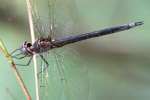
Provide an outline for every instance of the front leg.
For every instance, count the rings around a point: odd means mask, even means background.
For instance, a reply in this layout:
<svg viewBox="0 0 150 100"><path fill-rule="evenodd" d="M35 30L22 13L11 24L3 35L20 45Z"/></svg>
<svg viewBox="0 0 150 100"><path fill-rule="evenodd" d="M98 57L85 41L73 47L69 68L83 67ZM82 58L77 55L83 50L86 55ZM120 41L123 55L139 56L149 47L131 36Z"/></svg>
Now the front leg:
<svg viewBox="0 0 150 100"><path fill-rule="evenodd" d="M33 57L32 55L26 64L16 64L14 65L23 66L28 66L31 62Z"/></svg>

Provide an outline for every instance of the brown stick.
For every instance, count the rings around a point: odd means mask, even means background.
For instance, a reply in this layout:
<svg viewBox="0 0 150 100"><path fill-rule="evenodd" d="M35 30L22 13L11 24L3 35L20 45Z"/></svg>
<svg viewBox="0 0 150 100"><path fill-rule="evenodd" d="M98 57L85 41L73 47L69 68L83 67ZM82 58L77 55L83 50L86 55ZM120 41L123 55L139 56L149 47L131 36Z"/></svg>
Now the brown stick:
<svg viewBox="0 0 150 100"><path fill-rule="evenodd" d="M31 98L26 86L25 85L20 75L18 70L17 69L15 64L11 56L8 52L4 44L0 38L0 49L7 59L7 60L10 64L13 71L20 86L22 91L26 98L26 100L31 100Z"/></svg>
<svg viewBox="0 0 150 100"><path fill-rule="evenodd" d="M15 65L13 61L11 64L12 67L10 67L14 70L13 71L16 76L18 82L25 96L26 96L26 100L31 100L31 98L27 89L27 88L24 83Z"/></svg>

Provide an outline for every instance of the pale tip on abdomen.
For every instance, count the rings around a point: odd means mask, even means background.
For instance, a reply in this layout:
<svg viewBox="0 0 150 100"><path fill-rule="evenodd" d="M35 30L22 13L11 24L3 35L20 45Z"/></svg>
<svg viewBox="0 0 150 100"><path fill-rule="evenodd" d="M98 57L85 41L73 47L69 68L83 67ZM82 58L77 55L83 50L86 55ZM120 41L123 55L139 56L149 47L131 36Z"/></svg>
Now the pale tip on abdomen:
<svg viewBox="0 0 150 100"><path fill-rule="evenodd" d="M130 28L131 27L134 27L139 26L144 24L144 22L142 21L137 22L129 23Z"/></svg>

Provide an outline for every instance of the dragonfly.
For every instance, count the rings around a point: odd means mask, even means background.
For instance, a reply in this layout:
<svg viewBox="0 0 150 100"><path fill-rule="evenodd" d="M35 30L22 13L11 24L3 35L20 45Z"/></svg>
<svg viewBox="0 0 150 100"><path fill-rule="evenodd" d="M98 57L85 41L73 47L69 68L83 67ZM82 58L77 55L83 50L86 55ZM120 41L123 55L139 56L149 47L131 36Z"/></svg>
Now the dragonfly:
<svg viewBox="0 0 150 100"><path fill-rule="evenodd" d="M20 47L14 50L11 54L12 58L23 61L24 59L29 58L29 60L25 63L16 63L16 65L21 66L29 66L31 62L34 55L39 55L40 59L42 59L42 64L40 65L44 67L39 71L39 75L43 74L45 72L50 69L50 70L49 74L53 77L48 78L48 79L53 81L50 81L48 87L51 88L47 90L49 95L50 95L49 98L53 98L53 100L88 100L88 95L90 94L86 91L89 91L88 80L88 75L84 74L88 74L86 68L85 68L78 66L79 61L75 61L76 65L75 67L70 67L73 69L69 69L68 65L69 66L73 66L73 64L67 61L67 65L66 62L63 66L62 61L64 62L64 59L60 58L57 53L53 52L56 63L55 65L57 68L52 69L53 66L49 65L54 61L49 61L51 55L53 50L57 51L59 47L59 49L66 47L70 44L78 43L81 41L97 37L99 37L119 32L131 29L132 28L139 26L143 24L143 21L135 22L133 22L126 24L115 26L109 27L107 28L85 33L81 33L74 35L69 35L56 37L59 33L66 34L75 32L76 28L77 27L73 27L75 22L74 18L71 17L76 14L72 14L71 8L75 8L71 1L65 0L58 1L56 0L43 0L45 1L37 0L33 0L32 11L34 20L35 32L37 36L36 40L33 44L30 42L25 41ZM57 73L59 74L58 76L61 80L57 80ZM70 56L72 59L75 55L74 54ZM73 72L69 70L74 70L74 72ZM63 2L67 2L68 3L63 3ZM73 52L72 50L71 53ZM56 92L53 91L55 90Z"/></svg>
<svg viewBox="0 0 150 100"><path fill-rule="evenodd" d="M41 59L45 62L47 66L44 70L47 68L48 68L48 63L45 58L41 55L44 52L46 52L52 49L59 48L69 44L75 43L80 41L88 39L102 36L115 33L126 30L128 30L137 26L139 26L143 24L143 22L141 21L139 22L134 22L127 24L111 27L109 27L105 29L100 30L92 32L84 33L80 33L82 34L77 35L62 37L58 39L52 39L50 35L49 35L46 37L41 37L36 40L33 44L29 42L25 41L22 46L18 49L15 50L10 54L14 55L11 57L18 59L22 59L26 57L30 57L29 62L28 60L27 64L15 64L17 65L24 66L28 66L30 63L33 57L33 55L38 54L40 55ZM18 51L19 49L20 53L15 55L12 54L16 52L17 50ZM22 55L21 57L19 56Z"/></svg>

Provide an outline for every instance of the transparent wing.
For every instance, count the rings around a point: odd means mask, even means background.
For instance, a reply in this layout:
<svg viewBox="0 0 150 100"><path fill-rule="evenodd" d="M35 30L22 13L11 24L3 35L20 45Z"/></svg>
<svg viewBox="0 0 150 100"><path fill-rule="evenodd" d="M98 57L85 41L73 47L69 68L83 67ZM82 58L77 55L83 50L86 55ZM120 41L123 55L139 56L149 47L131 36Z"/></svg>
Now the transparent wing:
<svg viewBox="0 0 150 100"><path fill-rule="evenodd" d="M45 1L37 0L32 0L32 13L33 19L35 30L36 35L37 37L51 35L52 37L53 31L51 31L55 29L53 29L54 27L54 18L53 14L54 16L53 12L54 6L52 6L54 1L55 0L48 1L50 0L43 0Z"/></svg>
<svg viewBox="0 0 150 100"><path fill-rule="evenodd" d="M88 100L89 90L89 86L88 69L87 69L85 64L78 53L72 49L69 46L61 48L55 49L43 54L44 58L48 61L49 65L48 69L44 72L41 70L44 69L46 65L42 63L39 62L43 61L40 58L38 59L39 71L42 71L42 72L39 77L40 87L40 98L43 100L47 100L51 98L53 100ZM33 0L32 4L33 10L33 15L36 33L37 37L46 36L50 35L53 38L55 38L68 35L72 35L72 33L79 33L80 29L80 24L78 19L78 15L76 9L74 0L43 0L45 1L37 0Z"/></svg>
<svg viewBox="0 0 150 100"><path fill-rule="evenodd" d="M74 51L70 52L70 50L66 48L61 48L57 50L50 51L49 54L45 53L43 55L47 60L49 63L49 67L39 75L40 93L40 98L43 100L47 100L50 98L52 98L54 100L76 100L80 99L84 100L88 100L89 92L89 82L88 71L86 67L86 63L85 65L83 61L82 63L82 59L80 59L80 55L78 55L78 53ZM42 64L38 64L40 69L39 69L40 71L45 68L46 64L42 62ZM37 62L41 63L41 61L42 60L38 59L39 61ZM66 50L63 50L64 49Z"/></svg>
<svg viewBox="0 0 150 100"><path fill-rule="evenodd" d="M54 31L58 34L55 34L56 38L58 36L62 36L71 35L77 33L81 32L80 31L81 25L80 21L81 22L79 19L78 11L77 10L79 9L77 9L75 0L55 0L55 8L54 13L56 30Z"/></svg>
<svg viewBox="0 0 150 100"><path fill-rule="evenodd" d="M61 77L63 85L64 91L63 91L64 93L64 97L66 97L62 100L75 100L79 99L84 100L88 100L89 92L89 83L88 70L85 63L84 63L82 59L79 59L82 57L77 52L72 49L71 49L67 47L63 48L59 49L54 51L58 53L54 53L55 56L57 60L56 60L57 62L55 63L59 63L59 68L61 72L60 71L62 77Z"/></svg>
<svg viewBox="0 0 150 100"><path fill-rule="evenodd" d="M35 30L38 36L39 35L45 35L45 36L49 35L54 38L62 36L71 35L71 34L80 33L81 26L82 27L83 27L78 14L76 4L74 0L40 0L32 0L32 6L34 22Z"/></svg>

